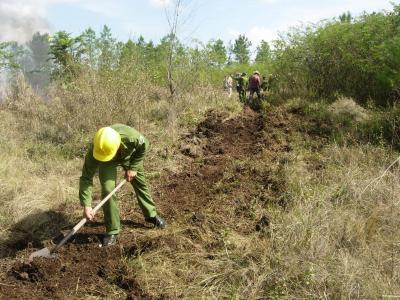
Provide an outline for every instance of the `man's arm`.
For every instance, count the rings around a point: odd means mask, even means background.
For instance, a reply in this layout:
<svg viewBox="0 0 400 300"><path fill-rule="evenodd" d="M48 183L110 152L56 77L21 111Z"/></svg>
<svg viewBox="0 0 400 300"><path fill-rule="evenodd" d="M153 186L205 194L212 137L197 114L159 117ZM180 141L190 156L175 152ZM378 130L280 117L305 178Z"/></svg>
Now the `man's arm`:
<svg viewBox="0 0 400 300"><path fill-rule="evenodd" d="M149 148L149 143L147 139L142 135L141 134L137 137L136 138L136 142L134 146L136 150L133 152L129 160L129 164L128 169L129 170L137 171L139 166L143 160L146 155Z"/></svg>
<svg viewBox="0 0 400 300"><path fill-rule="evenodd" d="M129 170L137 171L138 169L138 167L143 160L145 156L147 151L146 150L148 145L147 141L146 143L142 144L133 154L130 160L129 165Z"/></svg>
<svg viewBox="0 0 400 300"><path fill-rule="evenodd" d="M124 165L123 166L123 167L125 171L125 178L128 182L132 182L134 179L136 177L139 165L141 164L147 152L148 146L148 142L141 135L142 142L143 142L136 150L132 155L128 163L128 166Z"/></svg>

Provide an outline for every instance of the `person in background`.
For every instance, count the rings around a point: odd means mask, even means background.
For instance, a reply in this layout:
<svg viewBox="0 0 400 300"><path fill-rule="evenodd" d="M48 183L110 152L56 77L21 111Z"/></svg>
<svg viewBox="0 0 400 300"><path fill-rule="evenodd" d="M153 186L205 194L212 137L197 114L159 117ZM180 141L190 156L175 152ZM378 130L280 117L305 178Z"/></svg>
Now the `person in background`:
<svg viewBox="0 0 400 300"><path fill-rule="evenodd" d="M256 93L259 100L260 98L261 100L261 91L260 93L261 87L261 80L259 71L255 71L252 75L249 80L249 93L250 91L249 97L249 101L252 102L253 100L254 93Z"/></svg>
<svg viewBox="0 0 400 300"><path fill-rule="evenodd" d="M242 74L235 77L235 79L237 83L237 90L239 94L239 99L242 104L246 104L247 101L246 96L246 92L248 84L248 80L247 75L244 71Z"/></svg>
<svg viewBox="0 0 400 300"><path fill-rule="evenodd" d="M231 75L228 75L224 77L224 90L228 93L228 97L230 98L232 94L232 90L233 82Z"/></svg>
<svg viewBox="0 0 400 300"><path fill-rule="evenodd" d="M268 84L268 80L266 76L263 76L262 78L261 87L261 91L264 93L268 92L269 87Z"/></svg>

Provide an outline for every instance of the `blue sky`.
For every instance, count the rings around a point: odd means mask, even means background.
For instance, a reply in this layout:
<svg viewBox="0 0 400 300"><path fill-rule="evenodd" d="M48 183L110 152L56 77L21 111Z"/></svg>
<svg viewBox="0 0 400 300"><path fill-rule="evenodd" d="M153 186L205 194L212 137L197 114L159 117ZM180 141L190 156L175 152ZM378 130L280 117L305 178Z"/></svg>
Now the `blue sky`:
<svg viewBox="0 0 400 300"><path fill-rule="evenodd" d="M165 15L174 0L0 0L0 40L15 39L22 42L27 39L34 30L54 32L62 29L76 35L82 32L86 28L91 27L98 32L105 23L112 28L113 33L117 39L125 41L130 37L135 39L141 34L148 40L157 41L169 31ZM392 6L389 0L333 0L329 1L305 0L243 0L239 1L217 0L182 0L184 5L181 20L185 21L180 27L179 36L186 42L196 39L205 42L212 38L222 38L226 43L233 40L240 34L245 34L256 44L263 39L269 41L275 38L278 32L285 32L291 26L317 21L337 16L343 12L349 11L354 15L358 15L364 11L368 12L385 10L390 10Z"/></svg>

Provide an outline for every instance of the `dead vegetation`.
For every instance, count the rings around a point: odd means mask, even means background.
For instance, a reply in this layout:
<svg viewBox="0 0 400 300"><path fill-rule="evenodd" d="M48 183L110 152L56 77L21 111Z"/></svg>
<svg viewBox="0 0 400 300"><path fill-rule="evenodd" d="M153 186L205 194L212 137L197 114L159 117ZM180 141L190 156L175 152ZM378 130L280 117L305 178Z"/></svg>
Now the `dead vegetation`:
<svg viewBox="0 0 400 300"><path fill-rule="evenodd" d="M68 228L79 219L81 211L75 196L81 161L79 157L70 158L71 153L80 153L77 145L88 139L90 130L102 122L94 120L83 127L83 116L94 114L71 93L69 100L81 108L68 111L68 104L61 101L44 108L44 114L25 105L21 109L33 109L22 116L32 127L27 136L15 137L21 125L15 114L20 108L11 107L0 111L9 127L0 127L0 138L10 142L0 144L9 159L3 160L2 201L2 224L8 229L2 249L0 294L10 297L89 299L214 299L347 298L372 299L400 295L399 250L399 168L396 164L378 181L372 181L383 173L398 154L383 145L361 143L338 132L350 123L339 111L349 110L347 105L335 104L329 107L318 104L305 104L299 99L280 106L272 106L263 116L246 109L237 114L235 105L221 98L207 98L206 94L189 95L172 107L156 96L131 122L149 133L154 146L147 163L154 196L160 212L170 222L167 230L159 231L147 227L128 187L119 194L124 229L118 247L105 250L97 247L103 225L96 223L89 226L61 251L55 262L36 261L30 267L22 262L29 253L51 241L62 228ZM49 130L47 137L57 136L57 132L71 131L71 136L58 148L46 138L40 146L41 152L53 159L47 160L39 153L28 157L29 151L37 142L43 129ZM57 117L62 125L71 116L75 116L70 129L65 128L50 132ZM358 113L348 116L355 125L368 122L368 118L357 118L367 112L353 108ZM20 170L27 167L32 171L26 180L19 180ZM49 209L56 213L46 213L47 219L39 213ZM107 122L114 122L113 114L106 115ZM219 107L205 114L205 107ZM344 121L332 129L335 120ZM39 214L33 220L28 217L35 212ZM132 110L117 113L130 115ZM25 230L17 230L19 222Z"/></svg>

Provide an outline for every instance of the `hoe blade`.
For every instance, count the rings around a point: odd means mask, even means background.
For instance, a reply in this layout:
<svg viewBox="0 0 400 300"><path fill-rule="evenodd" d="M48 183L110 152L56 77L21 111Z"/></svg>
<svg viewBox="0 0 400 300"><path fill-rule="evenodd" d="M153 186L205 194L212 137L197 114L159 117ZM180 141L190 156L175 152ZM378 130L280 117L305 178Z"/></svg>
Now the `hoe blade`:
<svg viewBox="0 0 400 300"><path fill-rule="evenodd" d="M34 252L29 256L29 260L27 261L32 262L33 260L33 258L38 257L55 258L56 256L56 255L51 253L49 249L47 247L40 250Z"/></svg>

